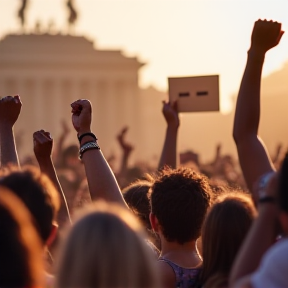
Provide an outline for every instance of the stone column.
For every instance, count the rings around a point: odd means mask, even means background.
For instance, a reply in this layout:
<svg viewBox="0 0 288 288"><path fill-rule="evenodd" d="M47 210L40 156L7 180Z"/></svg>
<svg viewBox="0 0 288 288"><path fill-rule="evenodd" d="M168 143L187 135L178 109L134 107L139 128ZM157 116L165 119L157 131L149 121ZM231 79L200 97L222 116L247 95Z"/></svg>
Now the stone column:
<svg viewBox="0 0 288 288"><path fill-rule="evenodd" d="M97 80L93 87L94 87L93 92L97 94L93 99L97 100L93 104L93 117L94 115L92 128L97 135L101 144L101 148L104 152L109 150L110 143L109 142L109 136L110 134L109 129L110 125L109 118L109 102L107 98L108 92L107 82L105 79Z"/></svg>
<svg viewBox="0 0 288 288"><path fill-rule="evenodd" d="M144 112L141 110L145 108L140 106L138 91L138 87L133 84L135 83L131 81L127 81L126 84L126 102L127 100L126 108L128 112L129 117L128 120L130 124L131 127L130 132L130 136L133 142L133 143L138 151L143 148L142 141L143 143L143 133L141 125L141 115L144 113L148 113L148 111Z"/></svg>
<svg viewBox="0 0 288 288"><path fill-rule="evenodd" d="M107 131L109 134L107 135L107 139L110 139L110 145L115 147L115 137L117 132L117 123L116 114L118 109L121 109L121 107L117 107L116 104L116 97L118 96L116 91L115 90L114 82L111 79L107 84L107 94L106 98L107 112L107 125L108 123Z"/></svg>
<svg viewBox="0 0 288 288"><path fill-rule="evenodd" d="M70 77L72 78L65 78L59 79L59 87L58 85L59 91L59 95L58 102L59 100L60 117L58 126L62 130L62 126L61 121L65 121L70 128L71 132L68 136L67 142L71 144L76 144L77 142L76 133L74 130L71 119L71 103L80 98L79 95L79 90L78 83L75 78ZM59 134L63 131L59 130Z"/></svg>
<svg viewBox="0 0 288 288"><path fill-rule="evenodd" d="M44 89L43 84L44 86L44 79L40 78L35 78L35 89L33 94L34 110L34 114L33 112L35 124L37 123L37 130L42 128L40 127L43 126L44 122L43 111L43 95Z"/></svg>

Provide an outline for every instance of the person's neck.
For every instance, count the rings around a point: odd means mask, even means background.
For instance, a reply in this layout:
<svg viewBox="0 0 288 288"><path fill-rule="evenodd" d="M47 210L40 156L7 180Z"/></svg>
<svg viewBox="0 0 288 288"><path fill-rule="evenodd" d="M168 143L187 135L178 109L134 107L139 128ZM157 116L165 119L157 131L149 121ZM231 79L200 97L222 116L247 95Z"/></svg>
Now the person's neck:
<svg viewBox="0 0 288 288"><path fill-rule="evenodd" d="M183 244L179 244L178 242L169 242L164 239L161 239L161 253L160 257L162 257L171 261L174 262L180 266L188 268L195 267L200 265L202 261L201 256L200 256L196 247L196 241L190 241Z"/></svg>

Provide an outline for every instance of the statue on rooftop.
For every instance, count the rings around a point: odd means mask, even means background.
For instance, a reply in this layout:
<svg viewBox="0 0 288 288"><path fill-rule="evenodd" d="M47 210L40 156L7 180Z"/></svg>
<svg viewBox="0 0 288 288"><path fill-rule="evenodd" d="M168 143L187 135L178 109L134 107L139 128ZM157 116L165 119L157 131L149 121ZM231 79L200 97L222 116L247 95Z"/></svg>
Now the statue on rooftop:
<svg viewBox="0 0 288 288"><path fill-rule="evenodd" d="M69 10L70 14L69 13L68 23L69 27L73 26L75 23L77 19L77 12L73 4L74 4L74 1L72 0L68 0L67 2L67 6Z"/></svg>
<svg viewBox="0 0 288 288"><path fill-rule="evenodd" d="M25 12L28 0L21 0L22 2L22 3L18 12L18 16L20 19L21 25L23 29L25 25Z"/></svg>

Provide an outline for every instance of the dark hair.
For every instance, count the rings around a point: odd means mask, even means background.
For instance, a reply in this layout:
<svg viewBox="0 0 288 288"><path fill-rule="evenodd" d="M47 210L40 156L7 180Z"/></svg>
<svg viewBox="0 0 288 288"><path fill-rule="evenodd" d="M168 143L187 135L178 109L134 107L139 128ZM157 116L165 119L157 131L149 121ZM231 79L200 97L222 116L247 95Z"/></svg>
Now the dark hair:
<svg viewBox="0 0 288 288"><path fill-rule="evenodd" d="M15 194L0 186L0 269L0 287L36 287L40 276L43 272L42 261L42 250L39 237L37 232L31 221L31 216L26 208Z"/></svg>
<svg viewBox="0 0 288 288"><path fill-rule="evenodd" d="M128 186L122 190L124 199L129 207L133 213L138 219L146 229L150 241L159 249L161 249L161 244L159 238L156 234L152 229L149 216L150 216L151 209L149 195L149 190L153 183L153 176L149 174L145 175L146 180L142 180L140 179L132 183Z"/></svg>
<svg viewBox="0 0 288 288"><path fill-rule="evenodd" d="M59 205L59 200L58 195L51 181L37 169L33 167L24 167L21 171L16 168L10 168L4 172L4 176L0 180L0 185L8 188L20 198L26 206L34 218L34 224L44 244L51 234L53 220L55 220Z"/></svg>
<svg viewBox="0 0 288 288"><path fill-rule="evenodd" d="M213 278L214 283L223 281L227 281L228 276L236 255L251 225L256 214L256 210L251 198L246 194L238 192L234 193L230 193L219 198L217 202L213 205L204 222L202 230L202 245L203 267L200 277L200 283L206 287L207 282L206 281Z"/></svg>
<svg viewBox="0 0 288 288"><path fill-rule="evenodd" d="M23 287L31 282L29 270L27 263L27 252L22 242L21 244L19 233L19 228L18 224L8 211L0 204L0 227L1 231L0 244L0 252L1 256L0 267L1 270L0 275L0 282L1 287Z"/></svg>
<svg viewBox="0 0 288 288"><path fill-rule="evenodd" d="M150 208L150 203L148 195L149 190L152 185L152 182L145 180L137 180L125 188L122 191L124 199L129 207L135 215L138 218L145 228L150 230L152 229L149 217L151 209Z"/></svg>
<svg viewBox="0 0 288 288"><path fill-rule="evenodd" d="M182 167L174 170L168 167L165 167L156 178L154 183L150 190L151 194L151 211L157 218L163 234L166 240L170 242L178 242L179 244L183 244L192 240L196 240L200 235L202 225L207 209L210 205L211 189L206 177L187 168Z"/></svg>
<svg viewBox="0 0 288 288"><path fill-rule="evenodd" d="M287 153L284 158L281 169L280 168L279 185L279 203L280 209L288 213L288 153Z"/></svg>
<svg viewBox="0 0 288 288"><path fill-rule="evenodd" d="M76 157L78 157L79 149L77 145L71 145L67 147L64 150L62 156L63 154L63 159L66 160L66 159L71 156Z"/></svg>
<svg viewBox="0 0 288 288"><path fill-rule="evenodd" d="M59 158L57 162L57 168L67 168L68 164L67 162L68 158L72 157L73 158L77 158L79 153L79 149L78 146L73 144L74 145L69 145L69 146L63 149L63 152L62 150L60 154L59 152L58 158ZM70 166L69 168L71 168Z"/></svg>

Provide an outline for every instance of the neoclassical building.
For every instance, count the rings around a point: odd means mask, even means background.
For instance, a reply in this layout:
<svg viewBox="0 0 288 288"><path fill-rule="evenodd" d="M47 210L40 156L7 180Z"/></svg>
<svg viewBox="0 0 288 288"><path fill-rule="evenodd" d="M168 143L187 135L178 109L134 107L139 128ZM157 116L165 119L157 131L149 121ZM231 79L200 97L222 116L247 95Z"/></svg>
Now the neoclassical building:
<svg viewBox="0 0 288 288"><path fill-rule="evenodd" d="M143 113L138 83L138 71L144 65L135 58L126 57L118 50L112 51L95 49L92 42L83 37L67 35L36 34L8 35L0 41L0 96L20 94L23 104L21 115L16 127L16 133L22 135L21 155L32 153L32 133L42 128L51 132L56 138L61 132L61 122L64 118L70 124L71 112L70 105L72 101L81 98L86 98L91 100L93 104L93 129L100 140L103 150L109 153L114 153L117 146L115 138L120 129L126 125L130 125L129 138L133 139L133 143L137 146L143 147L143 133L141 129L144 124L141 117ZM75 134L71 132L70 139L76 143Z"/></svg>
<svg viewBox="0 0 288 288"><path fill-rule="evenodd" d="M94 48L94 43L81 36L41 34L15 34L4 37L0 42L0 96L20 94L23 104L22 112L15 128L16 135L23 135L18 143L20 157L33 153L32 132L41 129L49 130L57 141L62 129L61 121L66 119L72 130L70 105L72 101L81 98L91 99L93 106L93 130L97 135L100 145L106 156L113 154L119 157L119 148L115 137L126 124L130 127L128 138L135 147L133 155L134 160L148 161L155 166L159 159L164 139L165 129L165 122L161 112L161 102L168 94L152 88L140 89L138 83L139 70L144 64L137 59L124 56L121 51L98 50ZM182 115L179 137L179 151L192 149L200 153L203 160L213 159L216 143L222 143L224 152L236 155L236 151L232 136L232 130L234 111L227 115L219 113L195 113ZM288 140L286 124L288 120L287 106L288 102L288 88L287 84L288 62L281 69L264 78L262 82L262 106L260 134L267 144L269 150L273 152L279 142L287 146ZM78 143L73 130L68 136L70 142Z"/></svg>

